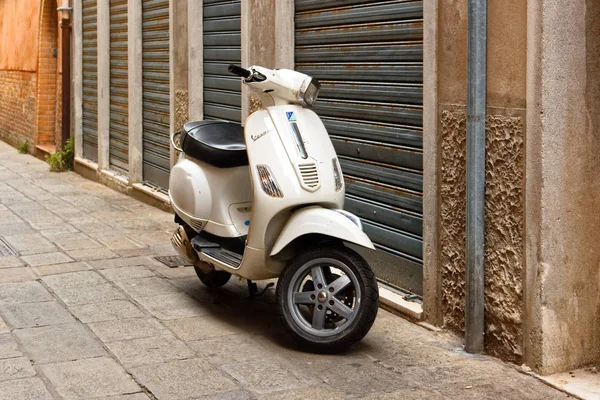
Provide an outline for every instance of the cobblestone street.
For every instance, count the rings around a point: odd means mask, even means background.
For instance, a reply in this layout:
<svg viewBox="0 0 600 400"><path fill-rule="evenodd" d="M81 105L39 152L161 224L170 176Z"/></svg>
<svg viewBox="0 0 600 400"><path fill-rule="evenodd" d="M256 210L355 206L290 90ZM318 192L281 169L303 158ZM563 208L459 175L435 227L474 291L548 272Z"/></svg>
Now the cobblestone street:
<svg viewBox="0 0 600 400"><path fill-rule="evenodd" d="M429 331L381 309L371 333L348 354L336 356L307 354L296 350L280 328L275 313L273 289L259 299L249 301L245 284L234 279L219 292L217 305L213 303L212 293L200 283L191 267L169 268L153 257L175 254L169 242L173 216L72 173L50 173L45 163L0 142L0 248L5 253L13 249L17 254L0 257L0 399L188 399L532 399L549 400L569 397L518 371L515 367L485 356L472 357L462 353L459 340L445 333Z"/></svg>

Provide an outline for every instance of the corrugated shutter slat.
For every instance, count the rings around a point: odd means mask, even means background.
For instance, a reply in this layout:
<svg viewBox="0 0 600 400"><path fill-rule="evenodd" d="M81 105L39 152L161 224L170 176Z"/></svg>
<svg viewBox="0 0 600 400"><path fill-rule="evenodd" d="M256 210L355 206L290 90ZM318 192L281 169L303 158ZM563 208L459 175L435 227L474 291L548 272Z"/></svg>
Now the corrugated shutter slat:
<svg viewBox="0 0 600 400"><path fill-rule="evenodd" d="M295 51L296 69L317 78L322 83L322 89L314 110L322 117L338 154L347 185L346 209L358 215L363 221L365 230L378 248L397 256L398 265L408 262L414 265L422 263L422 110L423 0L295 0ZM418 291L422 289L404 281L402 267L390 278L388 266L384 277L391 283ZM414 283L414 276L406 279Z"/></svg>
<svg viewBox="0 0 600 400"><path fill-rule="evenodd" d="M165 191L168 187L170 164L170 145L169 141L170 127L170 86L169 63L169 0L143 0L142 7L142 47L143 51L142 60L143 102L143 181Z"/></svg>
<svg viewBox="0 0 600 400"><path fill-rule="evenodd" d="M240 64L241 60L241 5L239 0L222 1L203 1L203 27L204 31L203 38L204 80L204 119L219 119L237 122L241 122L241 80L228 72L229 63Z"/></svg>
<svg viewBox="0 0 600 400"><path fill-rule="evenodd" d="M128 170L128 71L128 48L127 25L127 0L110 0L110 7L110 165L112 169L125 174Z"/></svg>
<svg viewBox="0 0 600 400"><path fill-rule="evenodd" d="M83 22L82 31L83 29L83 69L82 73L83 87L83 112L82 116L83 134L83 157L98 162L98 136L97 132L98 122L97 114L98 110L98 94L97 89L98 85L97 60L97 5L96 0L84 0L82 4L83 8L82 16Z"/></svg>

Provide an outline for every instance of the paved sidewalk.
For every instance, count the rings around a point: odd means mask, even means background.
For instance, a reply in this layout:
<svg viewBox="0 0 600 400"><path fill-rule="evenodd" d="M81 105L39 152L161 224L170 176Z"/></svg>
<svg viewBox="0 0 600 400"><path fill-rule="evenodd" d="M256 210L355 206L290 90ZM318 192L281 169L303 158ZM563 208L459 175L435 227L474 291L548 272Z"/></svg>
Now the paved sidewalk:
<svg viewBox="0 0 600 400"><path fill-rule="evenodd" d="M19 255L0 257L0 399L148 399L354 399L554 399L569 397L493 358L470 357L461 352L458 341L447 334L431 332L381 310L372 331L351 353L341 356L321 356L298 352L282 333L275 315L273 290L260 299L248 301L244 283L233 279L220 293L220 305L213 304L211 293L201 285L190 267L170 269L152 257L175 254L169 241L173 227L172 216L71 173L49 173L45 163L0 142L0 246L10 245Z"/></svg>

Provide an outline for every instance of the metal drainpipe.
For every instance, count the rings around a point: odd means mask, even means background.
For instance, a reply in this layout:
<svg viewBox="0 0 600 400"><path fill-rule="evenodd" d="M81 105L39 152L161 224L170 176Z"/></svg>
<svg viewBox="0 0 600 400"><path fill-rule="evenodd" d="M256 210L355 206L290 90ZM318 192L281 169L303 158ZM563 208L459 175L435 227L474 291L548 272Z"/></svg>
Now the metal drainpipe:
<svg viewBox="0 0 600 400"><path fill-rule="evenodd" d="M465 321L465 350L470 353L481 353L484 347L484 274L485 270L484 259L484 217L485 195L485 162L486 64L486 54L487 0L468 0L468 46L467 117L466 164L466 298Z"/></svg>

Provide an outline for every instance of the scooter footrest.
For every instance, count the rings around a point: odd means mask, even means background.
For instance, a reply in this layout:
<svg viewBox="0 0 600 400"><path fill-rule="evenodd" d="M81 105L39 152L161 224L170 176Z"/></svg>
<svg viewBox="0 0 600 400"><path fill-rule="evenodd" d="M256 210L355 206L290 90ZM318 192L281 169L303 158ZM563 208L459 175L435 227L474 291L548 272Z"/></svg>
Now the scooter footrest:
<svg viewBox="0 0 600 400"><path fill-rule="evenodd" d="M204 249L210 248L215 249L220 249L220 245L216 243L212 242L209 241L199 236L195 236L191 241L191 243L193 247L196 251L201 251Z"/></svg>
<svg viewBox="0 0 600 400"><path fill-rule="evenodd" d="M231 267L236 268L240 265L242 260L242 256L236 253L230 251L219 249L203 249L201 252L206 255Z"/></svg>

